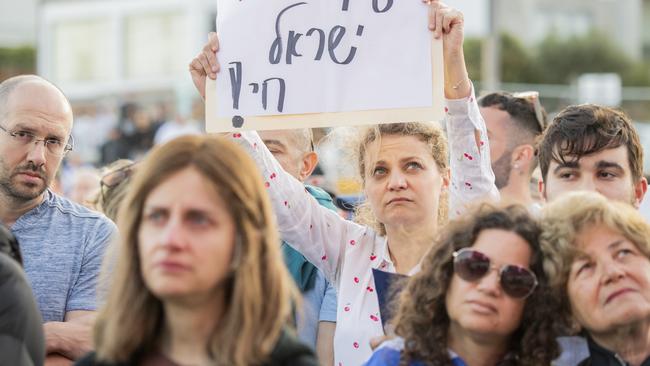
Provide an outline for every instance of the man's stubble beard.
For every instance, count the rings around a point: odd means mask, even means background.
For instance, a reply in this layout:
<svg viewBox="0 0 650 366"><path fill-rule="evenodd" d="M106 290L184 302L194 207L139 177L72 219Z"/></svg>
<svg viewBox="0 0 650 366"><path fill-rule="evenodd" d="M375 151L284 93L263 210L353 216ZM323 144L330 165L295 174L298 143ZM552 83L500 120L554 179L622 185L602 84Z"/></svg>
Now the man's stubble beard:
<svg viewBox="0 0 650 366"><path fill-rule="evenodd" d="M0 159L0 189L5 196L10 199L19 202L27 202L35 199L42 195L49 186L49 182L45 172L44 172L31 163L17 167L14 171L9 173L2 159ZM17 184L11 181L23 172L27 172L38 173L42 180L42 185L39 187L32 185L28 188L24 189Z"/></svg>
<svg viewBox="0 0 650 366"><path fill-rule="evenodd" d="M512 170L511 159L512 150L507 150L492 164L492 168L495 175L495 183L496 187L500 190L508 185L511 171Z"/></svg>

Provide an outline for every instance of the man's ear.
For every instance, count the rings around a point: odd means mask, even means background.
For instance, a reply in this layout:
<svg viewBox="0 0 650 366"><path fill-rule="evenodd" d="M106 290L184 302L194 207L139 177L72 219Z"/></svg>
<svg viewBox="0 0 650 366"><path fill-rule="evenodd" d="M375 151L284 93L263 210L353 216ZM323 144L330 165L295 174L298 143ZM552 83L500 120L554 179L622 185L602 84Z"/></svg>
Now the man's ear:
<svg viewBox="0 0 650 366"><path fill-rule="evenodd" d="M299 173L300 175L300 180L303 181L309 177L312 173L316 167L318 163L318 156L316 152L312 151L304 154L302 158L302 163L301 168Z"/></svg>
<svg viewBox="0 0 650 366"><path fill-rule="evenodd" d="M540 179L538 182L538 190L541 196L545 202L547 201L546 190L545 185L543 179Z"/></svg>
<svg viewBox="0 0 650 366"><path fill-rule="evenodd" d="M635 195L633 204L635 208L639 208L641 203L642 202L647 191L647 190L648 183L645 177L642 177L634 186L634 193Z"/></svg>
<svg viewBox="0 0 650 366"><path fill-rule="evenodd" d="M525 145L520 145L514 148L511 155L511 166L518 166L520 170L524 172L525 174L529 174L531 169L531 165L535 157L535 150L533 146L528 144L523 144Z"/></svg>

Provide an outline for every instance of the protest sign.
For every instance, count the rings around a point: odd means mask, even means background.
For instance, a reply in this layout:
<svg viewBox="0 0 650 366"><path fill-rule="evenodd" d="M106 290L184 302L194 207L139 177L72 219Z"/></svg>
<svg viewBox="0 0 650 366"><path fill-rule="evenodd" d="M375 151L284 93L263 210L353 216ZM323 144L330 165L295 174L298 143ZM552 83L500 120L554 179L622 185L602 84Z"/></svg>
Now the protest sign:
<svg viewBox="0 0 650 366"><path fill-rule="evenodd" d="M443 115L443 74L441 41L432 41L432 33L427 29L427 5L417 1L371 0L351 2L347 0L219 0L217 22L220 44L218 56L221 67L216 83L209 82L206 86L206 129L210 132L231 131L237 129L275 129L367 124L392 122L440 120Z"/></svg>

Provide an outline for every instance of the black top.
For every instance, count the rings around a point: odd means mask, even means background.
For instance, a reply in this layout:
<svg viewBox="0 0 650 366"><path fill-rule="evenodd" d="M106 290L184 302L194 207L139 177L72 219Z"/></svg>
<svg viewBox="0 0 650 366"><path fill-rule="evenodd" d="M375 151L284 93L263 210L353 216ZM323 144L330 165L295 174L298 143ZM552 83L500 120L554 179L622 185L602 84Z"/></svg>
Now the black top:
<svg viewBox="0 0 650 366"><path fill-rule="evenodd" d="M42 325L42 318L33 296L31 288L19 263L4 253L0 253L0 365L22 366L43 365L45 354L45 343Z"/></svg>
<svg viewBox="0 0 650 366"><path fill-rule="evenodd" d="M286 365L297 366L318 366L319 364L314 352L311 348L298 340L287 331L283 331L277 344L270 357L269 361L260 366L282 366ZM74 366L138 366L142 363L137 361L132 361L125 363L112 363L100 362L96 360L96 354L92 352L76 362ZM171 363L160 363L167 365L175 365L172 361L165 359L165 362ZM150 355L146 358L152 357L161 360L161 355Z"/></svg>
<svg viewBox="0 0 650 366"><path fill-rule="evenodd" d="M617 354L599 345L590 338L588 338L588 344L590 356L579 364L578 366L628 366L630 365ZM642 366L650 366L650 356L640 365Z"/></svg>

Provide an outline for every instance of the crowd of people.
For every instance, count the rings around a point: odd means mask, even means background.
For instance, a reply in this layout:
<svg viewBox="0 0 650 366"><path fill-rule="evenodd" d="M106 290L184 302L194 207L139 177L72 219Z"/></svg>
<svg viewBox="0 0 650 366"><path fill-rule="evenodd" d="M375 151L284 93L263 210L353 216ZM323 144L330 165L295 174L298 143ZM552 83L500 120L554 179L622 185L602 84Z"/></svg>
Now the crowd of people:
<svg viewBox="0 0 650 366"><path fill-rule="evenodd" d="M430 122L391 123L360 128L352 155L365 198L350 221L337 213L331 196L322 189L305 183L319 162L311 130L251 131L178 137L152 147L150 134L137 139L138 156L114 156L89 187L95 197L83 206L54 192L51 187L64 158L85 136L73 135L73 111L62 90L37 75L16 76L0 84L0 365L295 365L578 366L650 366L650 223L637 211L647 189L640 138L628 116L620 110L589 104L566 107L550 121L536 93L492 92L477 98L463 58L463 14L436 1L427 1L430 31L444 44L445 128ZM198 93L205 97L206 78L220 78L217 34L210 34L208 42L189 66Z"/></svg>

